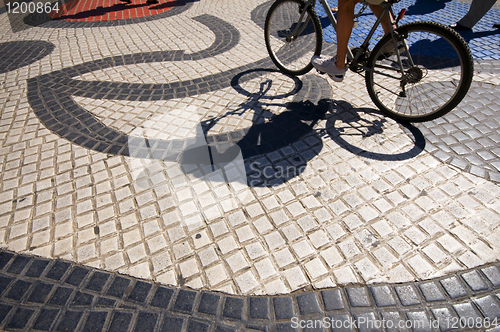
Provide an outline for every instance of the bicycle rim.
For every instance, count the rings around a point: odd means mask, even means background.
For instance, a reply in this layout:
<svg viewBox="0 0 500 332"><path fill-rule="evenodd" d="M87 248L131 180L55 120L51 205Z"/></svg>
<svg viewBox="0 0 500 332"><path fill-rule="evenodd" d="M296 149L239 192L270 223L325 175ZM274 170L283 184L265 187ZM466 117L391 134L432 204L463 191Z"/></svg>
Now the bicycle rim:
<svg viewBox="0 0 500 332"><path fill-rule="evenodd" d="M414 122L428 121L444 115L458 105L468 91L472 80L473 68L472 57L466 43L453 32L438 24L426 22L427 23L412 23L402 26L398 30L405 38L407 49L400 43L398 47L404 71L404 76L399 70L399 64L395 50L393 39L388 36L382 39L373 51L369 64L377 72L367 72L366 80L368 90L372 99L380 110L392 117L399 120Z"/></svg>
<svg viewBox="0 0 500 332"><path fill-rule="evenodd" d="M265 32L266 45L269 53L273 61L282 72L292 75L301 75L306 73L312 69L311 59L313 55L319 55L321 51L322 35L321 25L315 11L309 10L306 12L302 21L298 23L300 18L303 2L295 0L277 1L271 8L266 19ZM291 32L293 32L299 23L299 35L291 37Z"/></svg>

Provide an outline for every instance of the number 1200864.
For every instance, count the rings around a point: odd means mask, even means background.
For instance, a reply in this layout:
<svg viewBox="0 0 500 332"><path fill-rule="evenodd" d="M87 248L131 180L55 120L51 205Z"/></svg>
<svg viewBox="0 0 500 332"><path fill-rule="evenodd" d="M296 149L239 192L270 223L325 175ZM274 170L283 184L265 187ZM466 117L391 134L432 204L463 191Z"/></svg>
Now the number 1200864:
<svg viewBox="0 0 500 332"><path fill-rule="evenodd" d="M14 2L6 4L7 9L7 13L18 14L24 14L29 13L27 14L40 13L38 14L45 13L49 13L53 11L58 12L59 10L59 6L57 2L55 4L39 2Z"/></svg>

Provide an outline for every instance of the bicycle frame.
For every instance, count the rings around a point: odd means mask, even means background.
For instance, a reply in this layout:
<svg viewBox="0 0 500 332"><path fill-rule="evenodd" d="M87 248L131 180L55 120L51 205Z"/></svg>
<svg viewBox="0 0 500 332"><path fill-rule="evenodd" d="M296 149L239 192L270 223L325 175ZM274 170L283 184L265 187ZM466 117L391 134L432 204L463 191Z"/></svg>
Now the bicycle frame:
<svg viewBox="0 0 500 332"><path fill-rule="evenodd" d="M349 67L358 66L358 62L362 54L363 54L367 51L370 41L379 25L387 15L390 19L390 31L396 51L401 75L404 75L404 70L402 62L401 63L400 53L397 46L393 25L397 27L398 19L394 23L392 20L395 16L390 2L383 2L381 5L383 10L358 50L355 55L352 53L352 49L348 46L347 51L347 58ZM323 7L329 19L335 30L337 26L337 22L333 14L330 6L328 5L327 0L319 0ZM315 6L316 0L308 0L305 5L298 22L301 22L309 6ZM289 35L299 35L307 25L306 21L301 29L299 24ZM358 67L366 71L376 71L372 68L369 68L365 66L360 66ZM379 73L385 76L401 79L401 77L394 77L384 73ZM408 50L406 43L403 44L407 52ZM411 65L413 65L412 59L409 59Z"/></svg>

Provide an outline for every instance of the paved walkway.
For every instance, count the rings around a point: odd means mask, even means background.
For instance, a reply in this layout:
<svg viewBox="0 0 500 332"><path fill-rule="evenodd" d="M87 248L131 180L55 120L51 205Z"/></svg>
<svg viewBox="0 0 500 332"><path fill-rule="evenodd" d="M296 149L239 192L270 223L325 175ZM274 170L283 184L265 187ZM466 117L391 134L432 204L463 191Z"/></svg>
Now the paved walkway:
<svg viewBox="0 0 500 332"><path fill-rule="evenodd" d="M133 330L137 325L152 330L222 331L234 329L275 330L292 328L290 318L350 317L373 320L389 317L406 320L476 318L482 323L500 316L498 300L500 237L500 165L498 101L500 34L490 26L500 20L500 11L494 9L469 33L463 35L471 46L476 63L476 74L469 94L453 113L432 122L406 127L374 111L361 76L351 73L341 86L313 73L294 79L273 70L262 39L265 14L271 2L226 1L185 1L163 13L140 18L92 22L51 20L45 15L0 15L0 140L0 234L2 249L0 329L83 330ZM451 1L401 1L410 8L406 20L434 19L449 25L466 12L467 4ZM366 16L353 37L355 43L372 18Z"/></svg>

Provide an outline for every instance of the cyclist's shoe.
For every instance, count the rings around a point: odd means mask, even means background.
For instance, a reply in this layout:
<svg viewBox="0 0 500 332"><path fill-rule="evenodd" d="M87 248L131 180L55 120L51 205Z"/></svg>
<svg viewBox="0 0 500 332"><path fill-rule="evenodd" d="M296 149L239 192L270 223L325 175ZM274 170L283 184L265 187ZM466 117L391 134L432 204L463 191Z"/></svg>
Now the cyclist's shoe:
<svg viewBox="0 0 500 332"><path fill-rule="evenodd" d="M388 43L382 48L379 58L379 60L385 59L389 58L389 57L397 54L396 49L394 45L392 41ZM405 50L405 48L403 42L399 41L397 43L397 48L399 52L400 56Z"/></svg>
<svg viewBox="0 0 500 332"><path fill-rule="evenodd" d="M337 82L343 81L347 68L339 69L336 67L337 56L329 59L325 58L322 58L318 56L313 56L311 60L312 65L321 73L327 73L331 79Z"/></svg>

